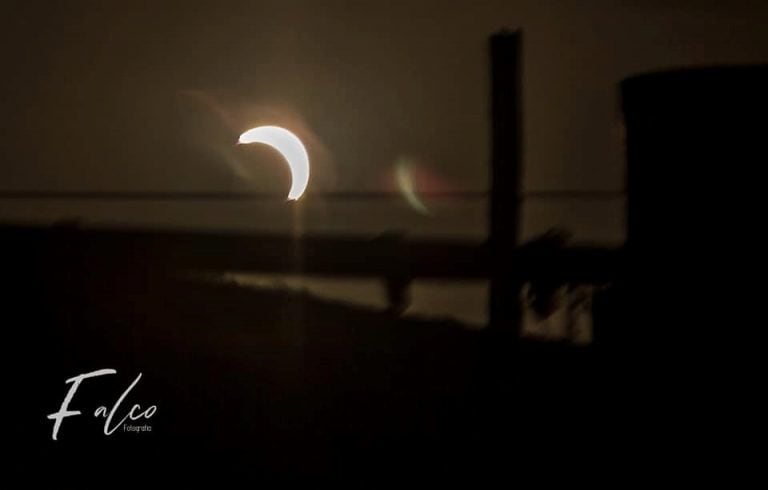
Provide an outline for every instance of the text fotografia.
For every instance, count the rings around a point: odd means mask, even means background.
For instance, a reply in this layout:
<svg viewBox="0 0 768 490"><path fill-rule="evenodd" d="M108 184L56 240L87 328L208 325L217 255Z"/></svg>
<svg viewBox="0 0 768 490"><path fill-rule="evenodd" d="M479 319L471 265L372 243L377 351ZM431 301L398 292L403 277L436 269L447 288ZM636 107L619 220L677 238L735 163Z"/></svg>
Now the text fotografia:
<svg viewBox="0 0 768 490"><path fill-rule="evenodd" d="M123 432L152 432L152 428L149 424L139 425L134 425L126 424L122 426Z"/></svg>
<svg viewBox="0 0 768 490"><path fill-rule="evenodd" d="M126 421L136 421L142 419L149 419L156 413L156 405L151 405L143 411L139 404L134 404L128 412L122 411L124 415L115 422L113 421L120 411L120 407L131 391L141 379L142 374L140 372L136 378L109 409L105 406L98 406L92 416L105 418L103 430L105 435L109 436L121 427L124 432L151 432L151 425L137 425L125 424ZM82 382L86 379L111 374L117 374L115 369L102 369L78 375L65 381L65 384L71 384L58 412L48 415L48 419L54 420L52 439L57 441L57 436L63 420L68 417L81 415L81 411L69 409L70 404Z"/></svg>

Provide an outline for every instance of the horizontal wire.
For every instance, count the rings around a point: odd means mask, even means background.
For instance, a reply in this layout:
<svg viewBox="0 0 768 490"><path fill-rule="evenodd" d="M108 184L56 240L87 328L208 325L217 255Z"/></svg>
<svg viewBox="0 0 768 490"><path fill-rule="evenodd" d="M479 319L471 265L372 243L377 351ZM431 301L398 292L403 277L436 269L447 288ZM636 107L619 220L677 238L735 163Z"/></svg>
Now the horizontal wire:
<svg viewBox="0 0 768 490"><path fill-rule="evenodd" d="M285 194L254 192L182 192L160 191L7 191L0 191L0 199L81 200L209 200L235 201L258 200L286 200ZM626 196L625 191L553 190L523 192L518 199L580 199L587 200L620 199ZM347 192L307 193L306 197L340 200L345 199L356 200L392 199L401 197L400 193L351 191ZM483 191L469 191L467 192L427 192L419 193L419 197L431 199L472 199L489 198L491 193Z"/></svg>

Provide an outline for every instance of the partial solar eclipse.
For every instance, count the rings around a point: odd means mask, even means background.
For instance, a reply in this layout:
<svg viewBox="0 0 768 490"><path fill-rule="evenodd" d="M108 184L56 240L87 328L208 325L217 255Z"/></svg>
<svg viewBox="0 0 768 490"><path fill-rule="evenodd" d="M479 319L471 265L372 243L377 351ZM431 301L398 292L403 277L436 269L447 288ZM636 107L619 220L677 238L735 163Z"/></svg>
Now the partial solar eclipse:
<svg viewBox="0 0 768 490"><path fill-rule="evenodd" d="M308 184L310 175L309 160L306 149L300 139L293 133L283 128L275 126L260 126L246 131L240 135L238 143L243 144L259 143L267 145L278 151L283 157L290 168L292 183L288 196L288 200L298 200L304 193Z"/></svg>

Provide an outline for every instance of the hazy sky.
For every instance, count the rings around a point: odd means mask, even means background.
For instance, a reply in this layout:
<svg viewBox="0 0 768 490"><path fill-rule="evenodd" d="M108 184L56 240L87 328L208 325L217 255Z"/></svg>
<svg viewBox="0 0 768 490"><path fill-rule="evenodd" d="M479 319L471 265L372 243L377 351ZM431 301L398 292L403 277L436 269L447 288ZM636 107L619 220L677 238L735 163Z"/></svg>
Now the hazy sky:
<svg viewBox="0 0 768 490"><path fill-rule="evenodd" d="M285 125L305 139L314 166L310 191L392 190L395 163L406 158L417 177L417 189L485 191L488 183L489 134L487 37L501 27L521 27L525 36L525 189L622 190L624 173L617 82L631 74L670 66L768 61L767 2L538 0L520 1L227 1L203 2L3 2L0 6L1 107L0 184L4 189L87 190L255 190L287 193L288 173L277 155L263 149L233 147L239 132L262 123ZM276 203L253 208L166 204L13 203L2 204L0 219L41 219L77 215L97 221L281 229L289 225L289 215ZM395 227L415 232L483 237L485 226L484 203L432 203L433 217L420 216L400 201L388 204L350 204L354 209L337 210L338 204L317 203L307 211L319 230L376 232ZM526 204L525 227L528 234L558 224L572 227L580 239L613 242L623 239L622 199L595 202L531 201Z"/></svg>

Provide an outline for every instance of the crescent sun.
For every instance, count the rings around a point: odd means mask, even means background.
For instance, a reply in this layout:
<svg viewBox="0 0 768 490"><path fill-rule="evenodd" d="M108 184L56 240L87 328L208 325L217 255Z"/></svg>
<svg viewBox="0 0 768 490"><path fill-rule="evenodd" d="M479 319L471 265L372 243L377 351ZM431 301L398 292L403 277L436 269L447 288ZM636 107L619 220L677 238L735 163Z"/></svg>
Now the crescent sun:
<svg viewBox="0 0 768 490"><path fill-rule="evenodd" d="M308 184L310 175L309 158L305 147L299 138L293 133L283 128L276 126L260 126L246 131L239 136L238 144L244 144L259 143L268 145L278 151L283 157L290 168L292 183L288 196L288 200L298 200L303 194Z"/></svg>

